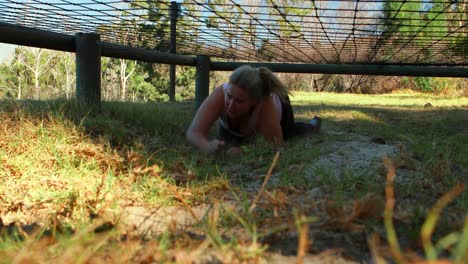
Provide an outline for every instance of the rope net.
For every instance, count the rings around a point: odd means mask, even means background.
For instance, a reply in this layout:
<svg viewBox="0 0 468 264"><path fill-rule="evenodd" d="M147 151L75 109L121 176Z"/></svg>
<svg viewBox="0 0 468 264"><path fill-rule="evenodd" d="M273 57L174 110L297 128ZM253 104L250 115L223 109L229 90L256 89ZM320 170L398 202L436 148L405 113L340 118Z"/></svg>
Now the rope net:
<svg viewBox="0 0 468 264"><path fill-rule="evenodd" d="M212 60L227 61L283 62L294 63L338 63L367 64L468 66L468 19L467 0L452 1L444 0L355 0L351 1L303 0L189 0L179 1L176 36L176 49L178 54L211 56ZM170 52L171 1L140 0L0 0L0 21L64 34L87 33L99 33L103 41L134 47L141 47L166 52Z"/></svg>

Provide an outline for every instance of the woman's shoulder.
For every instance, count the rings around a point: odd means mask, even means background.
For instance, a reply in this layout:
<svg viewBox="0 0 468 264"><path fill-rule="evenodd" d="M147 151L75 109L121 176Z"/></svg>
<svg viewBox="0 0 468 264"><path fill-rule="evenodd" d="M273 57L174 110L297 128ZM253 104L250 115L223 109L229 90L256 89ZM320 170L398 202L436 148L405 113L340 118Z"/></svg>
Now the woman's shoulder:
<svg viewBox="0 0 468 264"><path fill-rule="evenodd" d="M225 85L226 84L222 84L218 86L211 92L211 95L222 95L223 98L226 91L225 90L225 88L226 90Z"/></svg>
<svg viewBox="0 0 468 264"><path fill-rule="evenodd" d="M209 105L211 107L215 106L224 107L224 95L225 93L223 89L223 85L220 85L214 89L205 100L206 102L205 104Z"/></svg>

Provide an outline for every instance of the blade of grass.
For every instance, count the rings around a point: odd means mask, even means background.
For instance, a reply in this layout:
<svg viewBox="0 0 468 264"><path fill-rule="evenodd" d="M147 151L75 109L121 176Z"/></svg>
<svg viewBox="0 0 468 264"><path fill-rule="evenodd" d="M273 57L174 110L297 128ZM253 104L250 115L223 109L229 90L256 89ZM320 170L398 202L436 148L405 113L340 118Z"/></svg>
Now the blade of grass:
<svg viewBox="0 0 468 264"><path fill-rule="evenodd" d="M453 256L454 262L455 264L459 264L466 263L468 256L468 213L465 217L465 219L463 229L462 231L460 240L456 249L454 252L454 258Z"/></svg>
<svg viewBox="0 0 468 264"><path fill-rule="evenodd" d="M368 238L368 245L371 253L372 259L375 264L385 264L387 263L383 257L381 255L379 251L379 238L378 234L374 233Z"/></svg>
<svg viewBox="0 0 468 264"><path fill-rule="evenodd" d="M296 225L299 235L297 254L297 262L298 264L302 264L304 263L304 259L308 251L309 247L309 226L304 215L300 215L298 218L296 215Z"/></svg>
<svg viewBox="0 0 468 264"><path fill-rule="evenodd" d="M276 153L267 174L259 191L255 197L249 209L249 213L251 213L256 206L256 204L261 196L265 188L268 181L271 176L273 170L279 157L280 152L276 152Z"/></svg>
<svg viewBox="0 0 468 264"><path fill-rule="evenodd" d="M189 212L196 221L198 222L200 221L199 217L195 214L191 207L187 204L185 200L174 187L167 183L165 185L167 186L176 197L184 206Z"/></svg>
<svg viewBox="0 0 468 264"><path fill-rule="evenodd" d="M439 218L443 209L461 193L465 189L464 184L458 184L440 198L428 214L427 218L424 223L421 229L421 239L424 251L428 260L436 260L438 254L432 243L431 238Z"/></svg>
<svg viewBox="0 0 468 264"><path fill-rule="evenodd" d="M395 204L395 200L393 183L396 175L396 171L394 166L389 158L385 157L383 161L385 166L388 170L385 189L386 200L384 212L384 223L387 235L387 239L390 246L390 250L393 257L396 259L397 263L405 263L407 262L403 256L401 249L398 242L398 239L393 222L393 211Z"/></svg>
<svg viewBox="0 0 468 264"><path fill-rule="evenodd" d="M451 233L438 240L435 246L435 250L437 251L437 254L440 254L440 252L446 249L447 249L453 245L455 245L460 239L460 235L458 232L455 232Z"/></svg>

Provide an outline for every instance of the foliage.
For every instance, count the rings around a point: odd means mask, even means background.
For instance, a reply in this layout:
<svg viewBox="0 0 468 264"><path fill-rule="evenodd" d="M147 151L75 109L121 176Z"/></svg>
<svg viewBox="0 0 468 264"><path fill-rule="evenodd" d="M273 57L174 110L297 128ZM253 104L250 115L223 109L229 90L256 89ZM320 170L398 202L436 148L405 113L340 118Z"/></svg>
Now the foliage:
<svg viewBox="0 0 468 264"><path fill-rule="evenodd" d="M467 57L467 37L461 29L468 16L465 1L455 1L449 4L444 0L432 0L430 1L386 1L381 8L384 27L378 30L383 32L379 41L393 43L379 52L380 45L375 46L375 53L382 57L374 59L384 62L394 60L395 55L401 59L408 58L411 44L416 48L434 43L452 31L454 37L446 50ZM73 98L75 90L75 66L72 54L24 47L19 47L14 52L12 60L6 64L0 66L0 97L5 98L30 99ZM189 18L191 14L202 11L200 5L183 5L183 12L188 15L179 17L181 31L191 35L194 39L193 50L200 51L204 48L218 48L225 49L227 57L237 52L249 56L259 56L269 62L280 52L287 52L292 56L303 56L301 49L294 52L277 50L271 39L261 38L259 43L255 38L248 41L246 36L236 36L231 33L244 26L254 33L261 27L249 14L261 13L266 10L257 5L258 1L246 0L246 5L231 5L230 1L218 0L207 2L207 7L213 11L206 16L207 24L224 25L229 29L217 33L229 39L229 47L216 47L211 43L205 43L197 37L198 31L189 29L202 25L204 21L194 21ZM292 90L345 92L358 93L383 93L397 91L404 89L441 94L463 95L467 93L468 79L447 79L431 77L385 77L379 76L279 74L287 86ZM102 98L107 101L158 102L168 100L169 66L116 59L102 58ZM160 11L167 8L166 3L150 1L129 1L130 7L141 7L148 12L138 17L123 8L117 16L122 17L114 24L98 26L97 32L107 36L113 35L125 45L129 43L136 46L149 46L162 51L168 51L168 21ZM315 22L318 10L323 9L320 2L288 0L269 10L266 16L283 16L278 25L264 29L279 36L299 38L305 41L316 36L303 36L301 27L310 22ZM195 68L178 65L176 77L176 95L178 100L190 100L194 98L195 80ZM212 85L217 86L220 81L225 79L224 73L214 72L212 76ZM425 55L418 61L445 54L435 54L430 50L420 50ZM243 47L252 47L256 54L247 54ZM135 34L140 31L151 32L153 37L144 38L147 34ZM261 3L269 5L277 2L266 0ZM143 18L153 23L143 23ZM233 12L228 8L232 8L240 12Z"/></svg>
<svg viewBox="0 0 468 264"><path fill-rule="evenodd" d="M465 26L463 21L468 21L468 5L466 1L454 1L451 6L451 11L455 11L458 13L450 17L451 19L450 26L455 32L456 39L454 38L450 46L450 50L463 57L466 58L468 57L468 38L467 34L460 30Z"/></svg>
<svg viewBox="0 0 468 264"><path fill-rule="evenodd" d="M402 89L411 89L418 91L440 94L461 95L466 89L468 80L463 78L407 77L360 76L352 75L331 75L283 74L279 73L278 77L292 90L345 92L360 93L378 93L396 91ZM141 101L145 102L150 101L156 102L168 100L169 66L141 62L125 61L114 59L102 58L102 95L104 100L109 101L116 100L137 102ZM29 54L27 49L18 48L13 55L13 60L8 64L0 64L0 96L7 98L27 99L36 97L33 72L26 67L26 63L33 64L33 54ZM51 56L50 62L55 66L48 72L44 72L37 81L41 89L41 98L72 98L75 90L75 66L72 53L50 52L43 56L42 60L49 60L44 56ZM186 66L176 66L176 92L177 100L190 100L194 98L195 88L195 68ZM227 79L224 72L213 72L211 76L211 85L216 86ZM127 78L125 98L122 98L122 78ZM121 69L126 70L121 75ZM123 63L127 68L122 68Z"/></svg>
<svg viewBox="0 0 468 264"><path fill-rule="evenodd" d="M417 85L417 89L423 92L431 92L432 90L431 84L430 82L430 78L428 77L415 77L414 79Z"/></svg>
<svg viewBox="0 0 468 264"><path fill-rule="evenodd" d="M432 1L392 2L385 2L383 6L383 14L380 20L383 20L382 37L379 43L388 42L392 46L386 45L387 49L382 58L385 62L397 56L401 61L407 61L414 56L410 51L410 46L419 51L423 56L418 58L418 63L424 62L425 60L442 54L436 54L429 48L437 43L449 33L454 33L454 37L450 45L446 51L458 53L462 56L466 54L464 42L466 37L464 33L456 33L462 25L462 19L466 19L466 3L456 1L449 3L443 0L430 0ZM455 10L461 13L455 15L450 11ZM425 48L420 48L422 44ZM455 23L460 22L460 24Z"/></svg>
<svg viewBox="0 0 468 264"><path fill-rule="evenodd" d="M14 89L14 87L17 87L17 84L15 84L15 79L12 73L10 66L8 66L4 64L0 64L0 98L14 98L15 94Z"/></svg>
<svg viewBox="0 0 468 264"><path fill-rule="evenodd" d="M36 72L41 74L36 79L34 73L35 65L34 53L36 49L24 49L20 47L15 50L12 62L0 65L0 96L4 98L15 98L19 99L36 98L35 81L40 89L40 98L71 98L75 91L75 81L76 75L73 54L53 51L41 54L41 61L49 61L49 65L53 66L50 71ZM168 100L167 92L169 81L168 66L139 62L106 58L102 58L101 74L102 94L104 100L109 101L117 100L124 101L163 101ZM195 87L195 68L184 66L177 67L176 86L179 100L193 99Z"/></svg>
<svg viewBox="0 0 468 264"><path fill-rule="evenodd" d="M194 99L195 95L195 76L196 70L194 67L180 66L176 68L176 94L182 99Z"/></svg>
<svg viewBox="0 0 468 264"><path fill-rule="evenodd" d="M303 24L306 16L311 15L309 12L315 12L315 2L292 0L287 0L282 3L283 7L279 7L275 8L270 11L270 15L276 16L280 15L285 19L279 21L278 34L280 37L293 38L304 38L303 33L301 33L301 27ZM272 1L265 1L267 5L275 3Z"/></svg>
<svg viewBox="0 0 468 264"><path fill-rule="evenodd" d="M432 41L437 41L443 37L448 34L448 25L446 21L448 20L448 16L446 13L449 9L450 5L449 5L443 0L432 0L432 2L426 13L425 18L426 22L424 30L423 28L424 35Z"/></svg>
<svg viewBox="0 0 468 264"><path fill-rule="evenodd" d="M412 35L411 31L416 31L422 27L422 23L420 19L420 14L417 12L412 12L412 10L422 10L422 2L414 1L408 3L404 2L400 2L386 1L383 6L383 16L385 28L383 34L388 37L395 35Z"/></svg>

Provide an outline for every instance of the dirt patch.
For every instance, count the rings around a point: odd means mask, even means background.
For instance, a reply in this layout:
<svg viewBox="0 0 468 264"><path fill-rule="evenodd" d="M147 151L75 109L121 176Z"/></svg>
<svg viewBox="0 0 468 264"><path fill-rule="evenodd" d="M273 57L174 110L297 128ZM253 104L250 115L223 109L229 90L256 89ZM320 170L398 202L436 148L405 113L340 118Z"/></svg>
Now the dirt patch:
<svg viewBox="0 0 468 264"><path fill-rule="evenodd" d="M382 160L384 156L392 156L398 154L399 150L396 146L386 143L384 139L380 138L373 138L353 133L339 132L328 132L330 135L339 136L347 140L342 141L328 142L322 143L316 146L321 148L323 155L318 159L314 161L306 168L305 178L313 178L320 174L327 173L338 178L342 178L348 173L361 173L374 174L382 164Z"/></svg>
<svg viewBox="0 0 468 264"><path fill-rule="evenodd" d="M131 230L136 232L141 235L148 236L160 235L164 232L168 230L168 228L179 229L186 229L191 227L205 218L212 207L211 205L204 204L192 207L190 209L178 206L164 207L160 207L151 209L143 206L131 206L125 207L122 213L119 217L121 224ZM234 206L231 202L226 202L223 206L227 208L233 208Z"/></svg>
<svg viewBox="0 0 468 264"><path fill-rule="evenodd" d="M377 176L382 173L383 163L384 156L392 157L401 155L401 149L396 144L392 144L381 138L374 138L354 133L326 131L326 133L334 138L339 138L339 141L323 141L313 146L320 149L321 154L320 158L311 161L304 167L303 171L304 177L308 180L313 180L321 176L325 175L334 177L338 180L349 175L373 175ZM238 175L236 166L241 167L242 165L234 165L231 170L235 178L242 178L243 191L254 193L257 192L262 184L266 171L248 173L247 175ZM413 175L421 165L417 163L416 167L410 168L403 167L398 168L396 182L401 182L408 178L409 174ZM321 196L322 192L319 186L309 191L311 198L317 198ZM278 173L273 173L269 181L269 186L276 185L280 179Z"/></svg>

